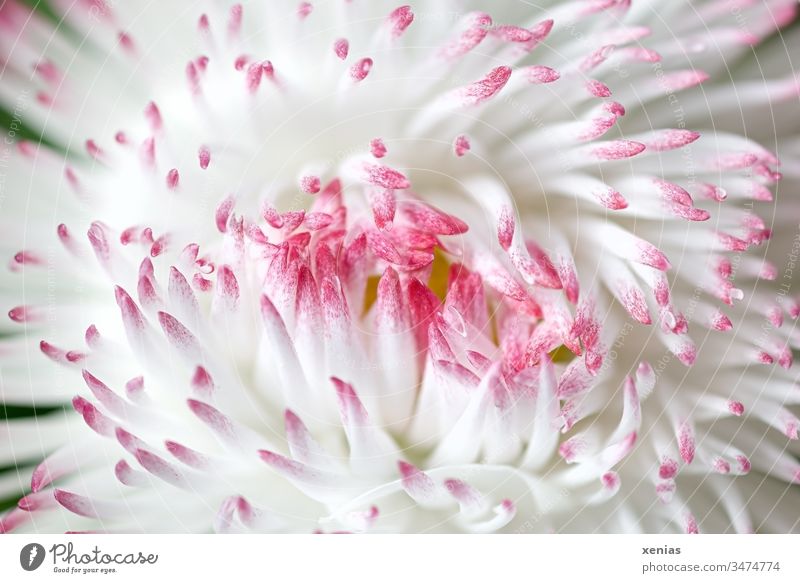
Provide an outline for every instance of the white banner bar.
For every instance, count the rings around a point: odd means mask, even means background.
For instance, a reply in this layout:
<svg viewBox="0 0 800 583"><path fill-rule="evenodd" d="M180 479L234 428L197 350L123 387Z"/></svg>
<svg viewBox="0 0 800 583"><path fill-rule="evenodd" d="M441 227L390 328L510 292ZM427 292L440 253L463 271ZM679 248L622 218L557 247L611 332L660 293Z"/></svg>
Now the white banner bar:
<svg viewBox="0 0 800 583"><path fill-rule="evenodd" d="M698 581L711 582L752 581L763 582L800 581L800 561L797 550L798 538L790 535L610 536L550 535L492 536L387 535L383 536L307 535L0 535L0 582L77 581L139 582L184 581L197 577L201 581L331 581L397 583L445 581L502 583L516 581Z"/></svg>

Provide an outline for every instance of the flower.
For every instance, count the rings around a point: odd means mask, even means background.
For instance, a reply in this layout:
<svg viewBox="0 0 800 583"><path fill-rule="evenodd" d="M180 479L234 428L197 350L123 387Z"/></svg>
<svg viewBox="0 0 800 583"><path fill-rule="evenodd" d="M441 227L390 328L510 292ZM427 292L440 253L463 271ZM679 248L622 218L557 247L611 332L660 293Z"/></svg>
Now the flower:
<svg viewBox="0 0 800 583"><path fill-rule="evenodd" d="M381 2L270 3L266 6L191 2L146 7L93 0L55 4L66 31L15 1L3 4L0 25L20 35L3 34L4 100L42 133L43 142L19 141L2 222L11 261L1 294L10 307L9 335L2 339L3 402L55 406L71 400L71 410L4 422L8 434L0 465L30 463L30 491L0 521L0 530L368 532L796 531L785 509L797 502L800 466L785 442L798 437L797 396L791 365L798 306L765 285L779 270L755 249L771 237L770 223L758 217L779 179L777 154L749 139L724 114L797 101L797 80L786 69L774 80L732 84L727 66L795 17L794 1L673 4L601 0L555 3L539 10L523 3L465 10L427 1L399 7Z"/></svg>

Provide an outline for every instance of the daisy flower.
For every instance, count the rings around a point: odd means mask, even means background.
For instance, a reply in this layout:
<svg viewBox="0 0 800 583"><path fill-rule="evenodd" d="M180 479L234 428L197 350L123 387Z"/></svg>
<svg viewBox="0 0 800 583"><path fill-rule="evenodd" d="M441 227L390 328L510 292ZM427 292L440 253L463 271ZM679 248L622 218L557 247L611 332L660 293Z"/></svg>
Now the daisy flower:
<svg viewBox="0 0 800 583"><path fill-rule="evenodd" d="M799 527L790 510L800 502L798 394L792 364L800 306L791 288L782 293L784 259L767 257L773 229L790 234L779 159L797 120L798 86L789 57L798 34L778 35L797 13L795 0L670 2L611 0L551 2L420 1L407 5L361 0L142 3L105 0L50 0L48 12L9 0L0 8L0 97L9 119L3 167L2 250L8 260L0 295L9 312L0 337L0 400L36 415L3 420L0 459L0 498L26 492L0 519L0 532L790 532ZM796 148L786 173L798 173Z"/></svg>

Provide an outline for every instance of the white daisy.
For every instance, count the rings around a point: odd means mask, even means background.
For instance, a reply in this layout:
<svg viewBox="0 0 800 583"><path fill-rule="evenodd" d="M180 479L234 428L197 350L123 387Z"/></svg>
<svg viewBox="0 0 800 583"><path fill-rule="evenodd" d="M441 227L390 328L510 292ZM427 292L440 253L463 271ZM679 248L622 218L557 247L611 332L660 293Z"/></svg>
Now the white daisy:
<svg viewBox="0 0 800 583"><path fill-rule="evenodd" d="M16 476L30 475L30 491L0 521L2 531L286 532L531 532L794 531L800 464L786 441L798 439L797 393L791 367L798 304L777 298L780 266L764 259L781 138L790 128L768 108L797 109L798 83L788 63L767 77L742 67L743 78L731 78L731 66L795 17L795 0L673 3L596 0L545 3L417 2L408 7L365 0L236 4L207 1L151 4L53 0L60 23L11 1L0 10L3 103L20 125L37 129L43 142L18 141L6 167L2 249L10 259L1 294L10 311L0 354L3 403L39 407L73 403L67 410L4 422L0 465L20 468L0 483L0 497L19 489ZM772 121L753 142L740 120ZM771 39L764 59L790 55L790 48Z"/></svg>

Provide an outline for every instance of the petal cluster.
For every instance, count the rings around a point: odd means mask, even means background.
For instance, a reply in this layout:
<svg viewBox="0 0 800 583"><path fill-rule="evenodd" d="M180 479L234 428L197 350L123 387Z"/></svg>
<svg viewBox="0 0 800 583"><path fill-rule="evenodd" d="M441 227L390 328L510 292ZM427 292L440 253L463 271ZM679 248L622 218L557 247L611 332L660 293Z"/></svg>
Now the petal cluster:
<svg viewBox="0 0 800 583"><path fill-rule="evenodd" d="M779 510L798 496L800 464L785 443L800 432L792 365L798 302L768 286L780 271L762 252L774 232L761 216L782 176L778 156L721 118L735 106L722 73L733 54L742 54L794 18L795 2L734 3L751 25L735 28L736 14L703 1L689 17L663 6L674 28L650 11L659 3L595 0L450 11L431 1L406 6L345 0L314 4L279 1L263 6L205 2L148 8L88 1L62 13L75 36L55 34L46 18L13 1L0 8L0 29L22 31L17 42L0 39L5 104L38 127L42 141L17 141L3 246L9 262L1 296L8 304L8 335L0 339L4 403L71 407L37 418L4 421L9 443L0 450L0 465L30 465L30 491L0 519L0 531L435 532L790 530ZM744 91L743 102L754 109L797 100L797 80L782 78Z"/></svg>

